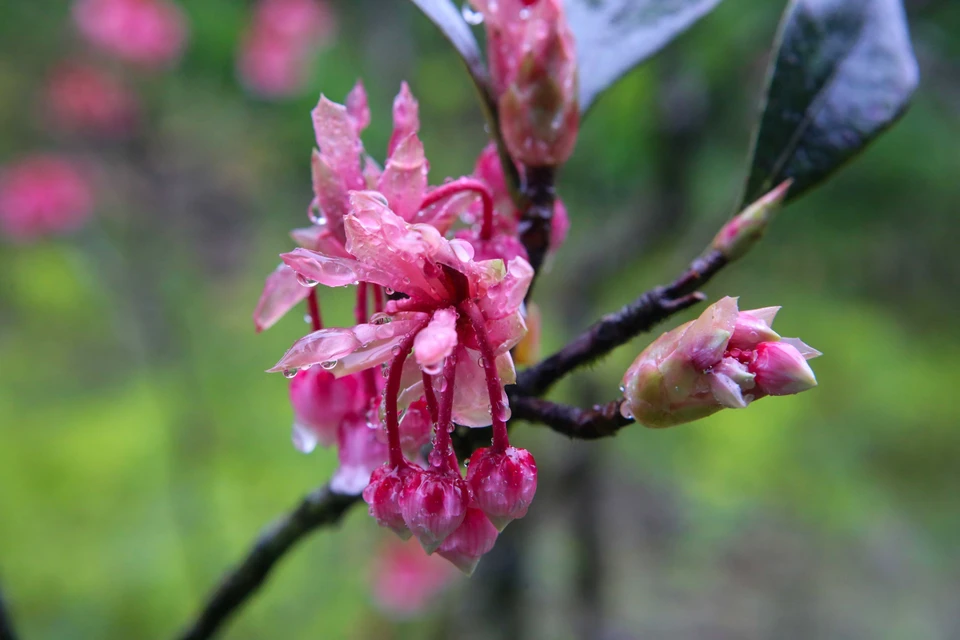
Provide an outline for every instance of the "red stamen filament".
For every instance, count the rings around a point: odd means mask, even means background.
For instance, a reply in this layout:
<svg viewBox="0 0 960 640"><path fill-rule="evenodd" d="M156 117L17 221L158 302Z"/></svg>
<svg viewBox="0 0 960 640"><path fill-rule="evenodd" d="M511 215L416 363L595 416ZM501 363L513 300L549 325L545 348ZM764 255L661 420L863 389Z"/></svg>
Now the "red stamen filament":
<svg viewBox="0 0 960 640"><path fill-rule="evenodd" d="M480 236L482 240L489 240L493 234L493 199L489 188L482 182L478 180L464 177L444 184L436 188L425 196L420 206L422 210L443 199L465 191L471 191L476 193L481 197L483 208L483 214L481 232Z"/></svg>
<svg viewBox="0 0 960 640"><path fill-rule="evenodd" d="M427 322L423 322L406 336L400 344L395 356L390 366L386 384L384 401L385 405L385 419L388 435L389 461L392 466L398 468L405 468L407 464L400 445L399 426L398 397L404 363L412 350L415 337L425 326Z"/></svg>
<svg viewBox="0 0 960 640"><path fill-rule="evenodd" d="M509 439L506 424L502 416L506 413L503 401L503 389L496 366L495 356L484 326L485 321L481 311L473 301L468 299L462 302L459 306L469 319L474 329L481 356L482 365L484 369L491 407L491 414L493 429L493 435L492 448L495 453L504 453L509 446Z"/></svg>
<svg viewBox="0 0 960 640"><path fill-rule="evenodd" d="M323 327L318 300L318 295L316 289L314 288L310 290L307 298L308 310L310 316L312 329L314 331L320 331Z"/></svg>
<svg viewBox="0 0 960 640"><path fill-rule="evenodd" d="M431 420L435 425L438 421L438 402L434 390L432 382L432 376L424 372L422 374L424 390L424 394Z"/></svg>
<svg viewBox="0 0 960 640"><path fill-rule="evenodd" d="M448 473L457 471L457 460L452 445L452 440L450 432L452 428L452 408L454 396L454 389L457 357L455 351L445 358L442 375L445 383L441 398L436 424L436 431L434 443L434 449L439 455L441 461L440 470Z"/></svg>

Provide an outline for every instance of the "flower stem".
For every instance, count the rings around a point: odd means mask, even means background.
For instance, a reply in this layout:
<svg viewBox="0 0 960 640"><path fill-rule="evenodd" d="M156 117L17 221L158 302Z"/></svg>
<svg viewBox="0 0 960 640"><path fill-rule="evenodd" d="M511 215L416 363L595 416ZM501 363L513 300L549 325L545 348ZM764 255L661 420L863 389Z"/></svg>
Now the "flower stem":
<svg viewBox="0 0 960 640"><path fill-rule="evenodd" d="M480 310L474 302L468 299L460 303L460 308L468 317L473 327L481 355L482 365L484 369L491 407L491 414L493 429L493 435L492 448L495 453L504 453L509 445L509 441L506 423L503 417L505 413L505 407L503 399L503 389L496 366L495 355L485 329L485 320Z"/></svg>
<svg viewBox="0 0 960 640"><path fill-rule="evenodd" d="M438 402L433 387L431 375L424 372L422 375L424 391L424 396L426 400L428 409L432 422L436 424L438 421Z"/></svg>
<svg viewBox="0 0 960 640"><path fill-rule="evenodd" d="M457 357L457 353L455 349L445 360L442 373L444 384L437 417L434 449L439 454L441 461L441 470L448 472L457 470L457 460L454 452L450 433L452 429L452 407L453 403Z"/></svg>
<svg viewBox="0 0 960 640"><path fill-rule="evenodd" d="M415 337L426 324L425 320L403 339L390 366L385 389L385 419L388 435L389 461L392 467L403 468L406 464L400 443L399 428L398 397L404 364L412 350Z"/></svg>
<svg viewBox="0 0 960 640"><path fill-rule="evenodd" d="M310 315L312 330L317 331L321 330L323 326L318 300L318 295L316 289L311 289L307 298L309 315Z"/></svg>
<svg viewBox="0 0 960 640"><path fill-rule="evenodd" d="M465 191L471 191L476 193L481 197L483 208L483 214L481 232L480 236L482 240L489 240L493 234L493 200L492 195L487 185L476 179L464 177L439 186L425 196L419 208L423 209L443 199Z"/></svg>
<svg viewBox="0 0 960 640"><path fill-rule="evenodd" d="M372 285L373 290L374 306L374 313L380 313L384 311L385 299L384 292L382 287L378 285Z"/></svg>
<svg viewBox="0 0 960 640"><path fill-rule="evenodd" d="M357 324L365 324L368 319L367 283L362 281L357 284L357 287L355 313L355 319Z"/></svg>

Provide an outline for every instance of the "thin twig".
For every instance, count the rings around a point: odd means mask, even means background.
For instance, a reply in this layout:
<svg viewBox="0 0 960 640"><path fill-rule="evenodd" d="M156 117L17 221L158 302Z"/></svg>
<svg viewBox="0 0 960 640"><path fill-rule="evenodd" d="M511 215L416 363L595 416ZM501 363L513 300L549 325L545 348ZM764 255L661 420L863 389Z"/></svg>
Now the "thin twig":
<svg viewBox="0 0 960 640"><path fill-rule="evenodd" d="M726 258L718 251L711 251L691 264L687 271L671 284L665 287L654 288L616 312L606 315L561 350L518 375L517 385L509 390L512 405L516 398L542 396L552 385L572 371L599 358L667 318L705 299L704 294L695 291L727 264Z"/></svg>
<svg viewBox="0 0 960 640"><path fill-rule="evenodd" d="M2 592L0 592L0 640L16 640L17 636L14 630L13 622L4 601Z"/></svg>
<svg viewBox="0 0 960 640"><path fill-rule="evenodd" d="M621 400L615 401L588 409L557 403L537 398L521 397L511 403L514 417L531 422L541 423L558 433L579 440L593 440L613 436L624 427L634 424L634 420L623 417L620 411Z"/></svg>
<svg viewBox="0 0 960 640"><path fill-rule="evenodd" d="M359 502L360 496L339 494L332 491L325 485L306 496L296 509L268 527L263 531L251 551L239 565L228 571L191 627L180 636L181 640L199 640L211 638L228 618L259 588L275 565L294 545L315 529L337 523L351 506Z"/></svg>

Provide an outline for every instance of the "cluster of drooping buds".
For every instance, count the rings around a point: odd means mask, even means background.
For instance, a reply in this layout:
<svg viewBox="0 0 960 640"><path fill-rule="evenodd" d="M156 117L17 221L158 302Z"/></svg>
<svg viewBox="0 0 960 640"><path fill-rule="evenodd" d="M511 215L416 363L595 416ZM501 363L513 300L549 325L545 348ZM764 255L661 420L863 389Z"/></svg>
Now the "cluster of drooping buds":
<svg viewBox="0 0 960 640"><path fill-rule="evenodd" d="M170 66L180 58L186 44L188 32L186 19L179 7L169 0L76 0L73 9L74 17L79 30L86 40L99 49L122 60L147 68L160 68Z"/></svg>
<svg viewBox="0 0 960 640"><path fill-rule="evenodd" d="M295 95L304 89L312 69L312 58L321 47L333 37L336 27L335 15L324 0L259 0L254 9L251 24L242 41L237 61L237 68L242 83L252 92L264 98L277 99Z"/></svg>
<svg viewBox="0 0 960 640"><path fill-rule="evenodd" d="M771 328L779 306L739 312L736 298L725 297L705 310L697 320L685 324L661 336L642 352L627 371L623 380L625 400L621 407L623 415L649 427L667 427L703 418L725 408L742 408L762 397L796 394L816 386L816 378L806 361L821 354L798 339L782 337Z"/></svg>
<svg viewBox="0 0 960 640"><path fill-rule="evenodd" d="M493 545L500 528L526 513L536 489L536 465L530 453L510 446L506 425L510 415L503 387L516 379L511 351L527 333L522 306L533 273L522 252L495 238L516 228L514 206L497 206L490 185L476 177L459 178L430 189L427 183L428 164L419 137L418 104L404 84L393 105L394 127L383 168L365 154L359 135L371 119L365 93L359 82L342 106L322 98L313 113L318 149L311 160L315 196L308 213L313 225L293 232L300 248L282 256L283 264L269 277L254 316L259 330L269 326L306 297L314 330L296 342L272 370L290 376L295 412L294 440L302 450L337 440L341 457L339 490L362 491L377 521L404 536L415 535L429 553L437 552L468 573ZM357 325L347 328L322 328L316 286L357 285ZM455 425L481 427L493 424L493 445L476 452L464 478L450 437ZM432 447L425 459L422 454L432 435ZM363 416L364 433L353 429ZM456 232L456 222L468 224Z"/></svg>
<svg viewBox="0 0 960 640"><path fill-rule="evenodd" d="M31 241L46 235L63 233L75 230L83 224L92 213L93 201L93 191L89 178L73 161L61 156L43 154L30 156L0 169L0 232L11 239L19 241Z"/></svg>
<svg viewBox="0 0 960 640"><path fill-rule="evenodd" d="M573 151L579 127L577 68L573 35L566 21L562 0L470 0L482 16L486 27L490 67L503 137L513 159L526 166L558 166L567 160Z"/></svg>

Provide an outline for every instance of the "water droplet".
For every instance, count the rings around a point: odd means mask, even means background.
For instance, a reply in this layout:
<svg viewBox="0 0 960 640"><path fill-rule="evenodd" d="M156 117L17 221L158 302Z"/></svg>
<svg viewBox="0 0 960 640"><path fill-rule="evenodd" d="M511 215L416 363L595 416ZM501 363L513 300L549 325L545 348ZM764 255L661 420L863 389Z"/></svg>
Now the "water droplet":
<svg viewBox="0 0 960 640"><path fill-rule="evenodd" d="M626 389L624 385L620 385L619 389L621 393L625 393Z"/></svg>
<svg viewBox="0 0 960 640"><path fill-rule="evenodd" d="M446 391L448 386L448 382L446 377L445 376L440 378L439 387L439 391L442 393Z"/></svg>
<svg viewBox="0 0 960 640"><path fill-rule="evenodd" d="M429 375L437 375L442 372L443 364L443 360L441 362L429 365L425 365L421 368L423 372Z"/></svg>
<svg viewBox="0 0 960 640"><path fill-rule="evenodd" d="M337 360L331 360L329 361L324 361L320 363L321 368L325 370L332 370L337 366L338 362Z"/></svg>
<svg viewBox="0 0 960 640"><path fill-rule="evenodd" d="M310 324L312 324L312 318L310 314L305 314L303 319L305 323Z"/></svg>
<svg viewBox="0 0 960 640"><path fill-rule="evenodd" d="M376 325L382 325L390 323L392 320L391 316L383 312L379 312L372 315L369 323Z"/></svg>
<svg viewBox="0 0 960 640"><path fill-rule="evenodd" d="M400 353L400 346L398 345L394 345L391 350L391 351L394 356L398 356Z"/></svg>
<svg viewBox="0 0 960 640"><path fill-rule="evenodd" d="M387 296L393 295L395 293L394 289L393 289L389 287L385 287L384 291Z"/></svg>
<svg viewBox="0 0 960 640"><path fill-rule="evenodd" d="M462 5L461 12L462 16L465 22L470 25L477 26L483 23L484 17L481 12L473 10L468 1Z"/></svg>
<svg viewBox="0 0 960 640"><path fill-rule="evenodd" d="M297 276L297 281L303 286L310 287L314 287L318 285L318 281L309 278L303 275L298 273Z"/></svg>
<svg viewBox="0 0 960 640"><path fill-rule="evenodd" d="M498 419L505 422L511 420L512 412L509 406L505 404L501 404L498 411L497 416Z"/></svg>
<svg viewBox="0 0 960 640"><path fill-rule="evenodd" d="M298 368L292 368L288 369L284 369L282 372L285 378L290 379L294 378L298 372Z"/></svg>
<svg viewBox="0 0 960 640"><path fill-rule="evenodd" d="M530 14L530 10L527 8L525 8L520 10L519 15L520 20L527 20Z"/></svg>

